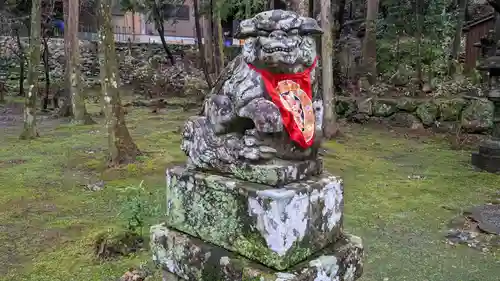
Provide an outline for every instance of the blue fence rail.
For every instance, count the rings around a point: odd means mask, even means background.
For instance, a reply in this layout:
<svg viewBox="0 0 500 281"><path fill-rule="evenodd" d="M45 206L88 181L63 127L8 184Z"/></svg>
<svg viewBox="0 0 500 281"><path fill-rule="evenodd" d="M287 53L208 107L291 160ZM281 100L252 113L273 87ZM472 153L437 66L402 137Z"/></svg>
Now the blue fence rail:
<svg viewBox="0 0 500 281"><path fill-rule="evenodd" d="M132 27L126 26L118 26L114 26L114 37L116 42L127 42L153 44L161 44L161 39L159 35L142 33L138 34L133 33ZM29 32L25 26L17 24L15 20L0 20L0 36L14 36L15 34L14 30L17 26L20 37L28 37ZM79 29L78 36L80 40L98 41L97 27L87 26L80 26ZM196 38L192 37L167 36L165 38L167 44L184 45L192 45L196 44ZM46 35L50 38L63 38L64 34L62 29L54 26L49 29L51 30L46 30ZM239 40L232 40L231 45L236 46L240 46L243 42Z"/></svg>

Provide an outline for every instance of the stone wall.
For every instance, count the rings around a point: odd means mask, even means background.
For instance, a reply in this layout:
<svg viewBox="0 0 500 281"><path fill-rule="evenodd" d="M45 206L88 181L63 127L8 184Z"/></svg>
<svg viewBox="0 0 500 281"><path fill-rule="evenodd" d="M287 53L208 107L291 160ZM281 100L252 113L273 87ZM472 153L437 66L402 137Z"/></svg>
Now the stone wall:
<svg viewBox="0 0 500 281"><path fill-rule="evenodd" d="M161 44L129 44L116 42L116 48L120 70L129 69L130 58L127 59L127 56L138 59L135 63L140 63L134 67L138 68L155 60L160 64L166 61L166 54ZM97 42L80 40L80 58L82 75L88 80L93 80L99 77L99 69L97 47ZM15 38L9 37L0 37L0 46L2 46L0 53L0 59L8 59L8 64L0 65L1 70L9 74L9 79L14 80L18 78L18 61L14 54L18 49ZM49 40L48 44L50 53L49 61L51 78L55 80L63 78L65 60L64 45L64 39L54 38ZM22 42L26 52L28 47L28 38L23 38ZM127 84L129 81L125 75L123 83ZM176 46L173 51L178 54L180 53L175 51L180 49ZM41 62L40 68L43 69L43 62ZM39 77L43 79L43 74Z"/></svg>
<svg viewBox="0 0 500 281"><path fill-rule="evenodd" d="M485 133L489 131L493 124L493 104L486 99L466 96L446 99L415 99L403 97L395 99L383 98L374 98L358 99L341 97L336 104L336 111L340 117L346 118L350 121L362 123L372 120L382 121L396 127L406 127L414 129L431 127L443 132L455 131L460 128L469 133Z"/></svg>
<svg viewBox="0 0 500 281"><path fill-rule="evenodd" d="M170 65L162 45L158 44L117 43L116 48L121 84L131 84L143 94L157 92L153 95L188 94L194 90L199 94L206 90L206 85L201 70L194 66L192 57L197 54L190 46L169 46L178 62L175 66ZM84 87L91 87L99 84L99 60L96 42L80 40L80 68ZM0 73L6 73L8 85L16 85L19 78L19 60L15 54L18 49L14 37L0 37ZM52 87L61 87L64 76L65 55L63 39L50 39L48 44L50 53L49 62ZM24 38L22 42L26 52L28 45L28 39ZM40 71L39 81L45 80L44 72ZM43 61L39 68L43 70ZM39 86L44 87L43 82ZM186 85L190 87L187 91Z"/></svg>

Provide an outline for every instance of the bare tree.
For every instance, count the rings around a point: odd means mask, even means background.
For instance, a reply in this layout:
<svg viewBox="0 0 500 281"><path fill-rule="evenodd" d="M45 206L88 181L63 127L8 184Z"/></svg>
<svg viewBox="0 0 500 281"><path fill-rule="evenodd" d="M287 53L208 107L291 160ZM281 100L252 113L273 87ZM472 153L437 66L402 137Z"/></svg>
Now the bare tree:
<svg viewBox="0 0 500 281"><path fill-rule="evenodd" d="M204 39L203 41L205 49L205 61L206 61L209 72L209 73L213 73L214 71L214 61L213 56L214 52L213 33L213 22L212 13L211 11L207 13L204 13Z"/></svg>
<svg viewBox="0 0 500 281"><path fill-rule="evenodd" d="M455 74L456 69L455 68L456 62L458 59L458 53L459 53L462 34L462 30L464 25L467 0L458 0L458 6L457 21L456 23L454 39L451 46L450 58L448 62L448 74L451 75Z"/></svg>
<svg viewBox="0 0 500 281"><path fill-rule="evenodd" d="M199 0L194 0L193 2L194 10L195 22L197 41L199 52L200 59L205 77L207 83L210 88L212 87L212 82L210 77L207 63L205 59L205 47L202 41L202 32L200 22L201 19L200 14Z"/></svg>
<svg viewBox="0 0 500 281"><path fill-rule="evenodd" d="M424 18L422 13L423 5L423 0L416 0L415 5L416 25L416 32L415 37L416 37L417 59L416 68L417 76L417 80L420 88L423 82L422 65L421 47L422 35L422 31L424 23Z"/></svg>
<svg viewBox="0 0 500 281"><path fill-rule="evenodd" d="M36 107L38 84L38 67L40 63L40 49L41 9L41 0L32 0L31 21L31 25L29 51L28 80L29 89L25 98L24 117L24 127L20 137L22 139L32 139L39 136L36 126Z"/></svg>
<svg viewBox="0 0 500 281"><path fill-rule="evenodd" d="M13 25L12 31L12 35L15 39L16 45L10 43L5 46L2 46L4 49L0 51L5 51L9 52L17 57L20 69L19 70L19 76L18 85L19 87L18 96L24 96L25 91L24 90L24 83L26 71L25 67L26 61L25 49L23 44L21 38L19 30L23 23L22 21L16 21Z"/></svg>
<svg viewBox="0 0 500 281"><path fill-rule="evenodd" d="M309 0L289 0L291 1L287 1L287 9L294 11L298 13L302 16L308 16L309 14Z"/></svg>
<svg viewBox="0 0 500 281"><path fill-rule="evenodd" d="M54 12L55 0L49 0L43 2L46 4L43 8L42 13L41 38L43 46L43 51L42 55L45 79L45 93L43 94L42 105L42 110L47 111L49 102L49 98L51 91L50 60L49 42L52 31L52 23ZM52 99L54 108L58 108L58 98L56 94L54 94Z"/></svg>
<svg viewBox="0 0 500 281"><path fill-rule="evenodd" d="M70 45L64 49L70 52L64 54L68 63L67 69L69 72L70 96L73 114L73 122L77 124L93 124L95 123L87 112L85 105L85 100L81 88L81 82L79 64L79 40L77 34L78 34L79 16L79 0L65 0L63 4L68 6L68 15L65 33L69 36L64 36L69 39L65 44Z"/></svg>
<svg viewBox="0 0 500 281"><path fill-rule="evenodd" d="M213 34L216 38L214 46L215 52L215 69L217 77L223 70L225 61L224 52L224 45L222 25L222 21L220 11L222 4L220 0L210 0L211 5L210 5L212 13L213 23Z"/></svg>
<svg viewBox="0 0 500 281"><path fill-rule="evenodd" d="M367 0L366 21L365 25L366 29L363 47L363 64L364 78L372 85L376 82L377 75L376 48L376 21L378 14L379 0Z"/></svg>
<svg viewBox="0 0 500 281"><path fill-rule="evenodd" d="M101 89L103 98L104 110L108 135L109 155L109 166L115 166L126 163L133 162L137 156L141 154L136 144L134 143L126 126L124 111L121 102L118 86L117 59L111 17L111 6L112 0L99 0L101 17L99 32L99 56L101 80Z"/></svg>
<svg viewBox="0 0 500 281"><path fill-rule="evenodd" d="M25 53L24 47L21 41L19 30L20 29L16 28L14 30L16 38L16 40L18 48L18 52L20 69L19 82L19 96L24 96L25 92L24 89L25 69L26 58Z"/></svg>
<svg viewBox="0 0 500 281"><path fill-rule="evenodd" d="M338 125L336 121L334 92L332 55L334 54L333 49L332 22L332 12L331 1L335 0L320 0L320 24L324 32L321 39L321 60L322 94L324 111L323 116L323 134L325 138L329 139L335 136L338 131Z"/></svg>
<svg viewBox="0 0 500 281"><path fill-rule="evenodd" d="M69 66L70 59L67 55L71 53L70 45L71 39L71 34L66 30L64 33L64 49L65 57L64 74L65 72L64 81L64 94L65 98L63 99L63 103L59 110L58 115L62 117L69 117L74 115L72 106L71 101L71 77L70 79L71 72ZM66 26L69 21L69 6L64 2L63 9L63 14L64 22Z"/></svg>
<svg viewBox="0 0 500 281"><path fill-rule="evenodd" d="M0 104L5 103L5 94L7 93L7 89L6 82L2 81L0 81Z"/></svg>
<svg viewBox="0 0 500 281"><path fill-rule="evenodd" d="M154 23L156 29L158 33L164 49L168 58L172 65L176 63L175 59L172 53L169 48L167 43L165 39L165 27L164 25L166 21L172 20L174 25L176 22L176 14L178 10L180 5L184 4L184 0L134 0L135 2L134 7L145 13L148 21Z"/></svg>

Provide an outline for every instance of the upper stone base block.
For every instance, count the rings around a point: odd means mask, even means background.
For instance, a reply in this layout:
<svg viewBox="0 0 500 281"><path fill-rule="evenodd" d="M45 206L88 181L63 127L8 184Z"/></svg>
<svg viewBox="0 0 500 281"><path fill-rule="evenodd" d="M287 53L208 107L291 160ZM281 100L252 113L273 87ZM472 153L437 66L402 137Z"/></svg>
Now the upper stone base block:
<svg viewBox="0 0 500 281"><path fill-rule="evenodd" d="M234 164L226 168L231 175L236 178L247 181L264 184L275 186L276 185L282 185L298 181L321 174L323 169L323 160L319 158L317 159L299 161L291 161L276 159L272 160L271 163L263 164L252 164L245 162L238 164Z"/></svg>
<svg viewBox="0 0 500 281"><path fill-rule="evenodd" d="M363 246L360 237L345 235L335 243L330 245L301 263L284 271L276 271L261 265L218 247L177 231L169 229L163 225L158 225L151 228L151 248L153 252L153 259L164 271L164 281L219 281L223 280L240 281L353 281L359 278L362 273Z"/></svg>
<svg viewBox="0 0 500 281"><path fill-rule="evenodd" d="M296 264L327 245L336 241L340 234L343 215L343 188L341 179L325 174L299 182L287 184L279 188L212 174L207 174L179 167L167 170L167 225L198 238L229 250L278 270L282 270Z"/></svg>

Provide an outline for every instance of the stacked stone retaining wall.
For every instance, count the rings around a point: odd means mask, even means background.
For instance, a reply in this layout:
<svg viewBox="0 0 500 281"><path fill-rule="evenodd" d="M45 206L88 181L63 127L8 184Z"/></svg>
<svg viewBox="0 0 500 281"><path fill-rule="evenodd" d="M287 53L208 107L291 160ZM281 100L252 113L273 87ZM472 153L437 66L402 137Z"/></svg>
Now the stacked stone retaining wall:
<svg viewBox="0 0 500 281"><path fill-rule="evenodd" d="M350 121L362 123L372 120L384 121L393 126L398 127L406 127L414 129L425 127L431 127L443 131L455 131L460 128L469 133L487 133L491 128L493 124L493 106L492 102L482 98L462 96L463 97L431 99L417 99L404 97L398 98L363 98L359 99L342 97L337 100L336 105L336 111L339 117L346 118Z"/></svg>

